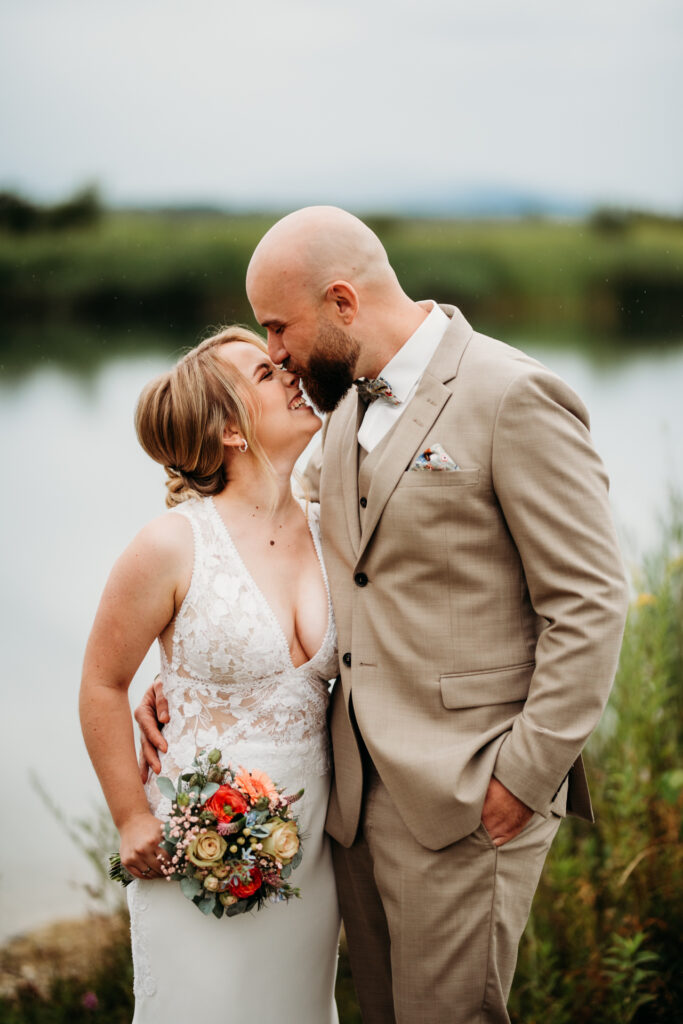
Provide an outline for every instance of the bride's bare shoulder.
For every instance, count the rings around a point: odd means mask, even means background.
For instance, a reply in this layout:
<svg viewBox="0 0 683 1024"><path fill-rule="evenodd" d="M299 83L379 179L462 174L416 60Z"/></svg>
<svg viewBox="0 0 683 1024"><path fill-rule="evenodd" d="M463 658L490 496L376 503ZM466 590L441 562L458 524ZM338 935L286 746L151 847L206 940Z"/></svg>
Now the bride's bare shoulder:
<svg viewBox="0 0 683 1024"><path fill-rule="evenodd" d="M163 514L145 524L130 544L125 554L139 560L141 569L146 566L153 570L157 567L167 570L172 569L181 570L192 563L193 555L193 545L192 526L185 515L175 514L171 511Z"/></svg>
<svg viewBox="0 0 683 1024"><path fill-rule="evenodd" d="M176 508L165 512L146 523L139 532L138 537L143 538L146 543L172 546L185 543L192 538L192 529L191 524L187 517L177 513Z"/></svg>

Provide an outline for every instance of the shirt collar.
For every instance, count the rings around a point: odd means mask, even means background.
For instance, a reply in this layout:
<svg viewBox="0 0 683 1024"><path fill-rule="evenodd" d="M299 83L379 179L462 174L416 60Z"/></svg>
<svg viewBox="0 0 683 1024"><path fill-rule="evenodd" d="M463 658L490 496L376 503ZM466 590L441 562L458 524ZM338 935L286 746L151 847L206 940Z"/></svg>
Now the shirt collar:
<svg viewBox="0 0 683 1024"><path fill-rule="evenodd" d="M425 370L444 334L450 320L437 303L432 301L432 307L427 317L386 365L379 375L388 382L395 397L401 402L405 401Z"/></svg>

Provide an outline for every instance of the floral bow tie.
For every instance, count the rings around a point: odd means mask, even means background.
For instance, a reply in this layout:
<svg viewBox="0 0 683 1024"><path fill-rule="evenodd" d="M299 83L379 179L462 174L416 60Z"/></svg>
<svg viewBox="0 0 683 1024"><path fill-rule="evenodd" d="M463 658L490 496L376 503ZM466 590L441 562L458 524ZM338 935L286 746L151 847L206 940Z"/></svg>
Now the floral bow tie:
<svg viewBox="0 0 683 1024"><path fill-rule="evenodd" d="M367 404L371 403L381 397L392 405L396 405L401 404L401 400L394 395L388 382L382 376L374 379L360 378L354 382L360 398Z"/></svg>

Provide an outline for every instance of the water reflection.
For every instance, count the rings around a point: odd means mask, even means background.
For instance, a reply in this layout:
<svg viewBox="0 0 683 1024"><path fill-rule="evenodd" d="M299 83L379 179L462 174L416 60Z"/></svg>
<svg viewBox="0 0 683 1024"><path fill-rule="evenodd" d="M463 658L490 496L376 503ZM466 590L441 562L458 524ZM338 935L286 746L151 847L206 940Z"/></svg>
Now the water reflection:
<svg viewBox="0 0 683 1024"><path fill-rule="evenodd" d="M153 327L146 325L119 326L66 322L53 324L13 326L10 332L0 337L0 378L6 385L18 383L46 368L55 368L83 381L91 380L112 362L142 357L159 358L170 362L203 338L214 332L218 324L199 329L187 322L170 321ZM580 331L573 325L563 327L561 317L553 329L520 321L511 315L504 322L477 318L476 329L526 350L579 353L590 366L609 368L644 359L657 360L683 348L683 334L666 332L651 336L614 334L587 329Z"/></svg>

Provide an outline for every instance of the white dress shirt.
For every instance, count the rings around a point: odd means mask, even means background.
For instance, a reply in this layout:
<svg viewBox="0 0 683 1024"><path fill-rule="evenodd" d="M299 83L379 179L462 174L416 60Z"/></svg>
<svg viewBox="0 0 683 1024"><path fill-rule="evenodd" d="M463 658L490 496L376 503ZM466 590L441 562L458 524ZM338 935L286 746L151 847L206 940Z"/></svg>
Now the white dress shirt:
<svg viewBox="0 0 683 1024"><path fill-rule="evenodd" d="M368 405L358 432L358 443L368 452L372 451L402 414L414 394L426 368L441 340L450 321L437 303L433 301L431 310L425 319L378 375L386 380L399 404L393 404L380 397Z"/></svg>

